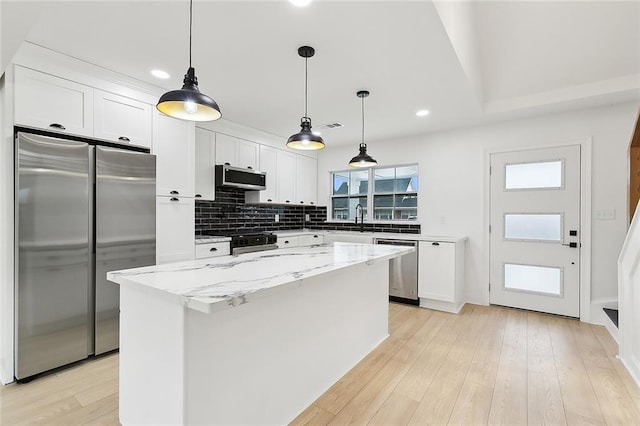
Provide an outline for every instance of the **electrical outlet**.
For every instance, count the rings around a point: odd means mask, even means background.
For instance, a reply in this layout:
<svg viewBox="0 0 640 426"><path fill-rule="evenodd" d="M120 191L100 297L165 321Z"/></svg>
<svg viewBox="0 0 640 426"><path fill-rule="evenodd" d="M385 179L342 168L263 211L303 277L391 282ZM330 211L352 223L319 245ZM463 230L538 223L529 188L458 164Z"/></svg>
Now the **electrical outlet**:
<svg viewBox="0 0 640 426"><path fill-rule="evenodd" d="M275 214L274 220L275 222L279 222L279 214Z"/></svg>
<svg viewBox="0 0 640 426"><path fill-rule="evenodd" d="M305 214L305 221L308 221L306 222L310 221L310 214Z"/></svg>

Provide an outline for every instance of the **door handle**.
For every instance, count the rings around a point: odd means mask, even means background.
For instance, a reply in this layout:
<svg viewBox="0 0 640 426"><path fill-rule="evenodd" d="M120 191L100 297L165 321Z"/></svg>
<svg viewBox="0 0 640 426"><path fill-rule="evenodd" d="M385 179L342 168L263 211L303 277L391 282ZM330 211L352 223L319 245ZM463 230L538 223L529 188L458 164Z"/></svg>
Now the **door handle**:
<svg viewBox="0 0 640 426"><path fill-rule="evenodd" d="M568 243L564 243L561 245L566 246L573 248L577 248L578 247L578 243L576 242L572 242Z"/></svg>

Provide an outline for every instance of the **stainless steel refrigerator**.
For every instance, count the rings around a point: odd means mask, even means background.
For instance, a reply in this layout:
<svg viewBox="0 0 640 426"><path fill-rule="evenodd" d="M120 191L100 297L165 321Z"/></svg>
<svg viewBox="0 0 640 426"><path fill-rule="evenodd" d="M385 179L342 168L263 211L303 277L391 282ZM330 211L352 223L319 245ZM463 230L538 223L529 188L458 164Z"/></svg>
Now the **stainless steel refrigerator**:
<svg viewBox="0 0 640 426"><path fill-rule="evenodd" d="M18 380L95 355L118 349L119 309L119 287L105 279L107 271L155 264L155 155L102 146L91 141L68 140L19 131L16 136L16 172L15 176L16 216L15 347L15 376Z"/></svg>

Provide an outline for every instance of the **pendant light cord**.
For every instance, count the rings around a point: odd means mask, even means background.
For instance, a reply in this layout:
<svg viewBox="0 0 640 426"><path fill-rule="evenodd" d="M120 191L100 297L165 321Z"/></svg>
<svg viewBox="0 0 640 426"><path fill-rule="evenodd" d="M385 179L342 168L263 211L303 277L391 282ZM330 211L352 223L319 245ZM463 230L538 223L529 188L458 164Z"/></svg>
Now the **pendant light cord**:
<svg viewBox="0 0 640 426"><path fill-rule="evenodd" d="M190 30L189 35L189 68L193 67L192 66L192 23L193 15L192 11L193 7L193 0L190 0L190 22L189 26Z"/></svg>
<svg viewBox="0 0 640 426"><path fill-rule="evenodd" d="M305 58L305 117L308 117L307 107L308 89L308 58Z"/></svg>
<svg viewBox="0 0 640 426"><path fill-rule="evenodd" d="M362 99L362 140L361 144L364 145L365 143L365 120L364 101L364 96L360 99Z"/></svg>

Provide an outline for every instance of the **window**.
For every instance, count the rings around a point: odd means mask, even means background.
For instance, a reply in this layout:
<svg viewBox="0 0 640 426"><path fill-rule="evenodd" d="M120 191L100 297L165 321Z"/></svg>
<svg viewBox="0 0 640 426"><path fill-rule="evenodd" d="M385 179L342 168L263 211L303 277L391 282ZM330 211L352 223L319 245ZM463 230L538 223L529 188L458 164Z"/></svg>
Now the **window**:
<svg viewBox="0 0 640 426"><path fill-rule="evenodd" d="M408 166L371 168L364 170L351 170L331 173L332 185L331 220L353 220L356 216L356 208L359 204L363 209L366 220L393 221L417 220L418 174L418 165L409 165ZM373 185L368 184L373 181Z"/></svg>

